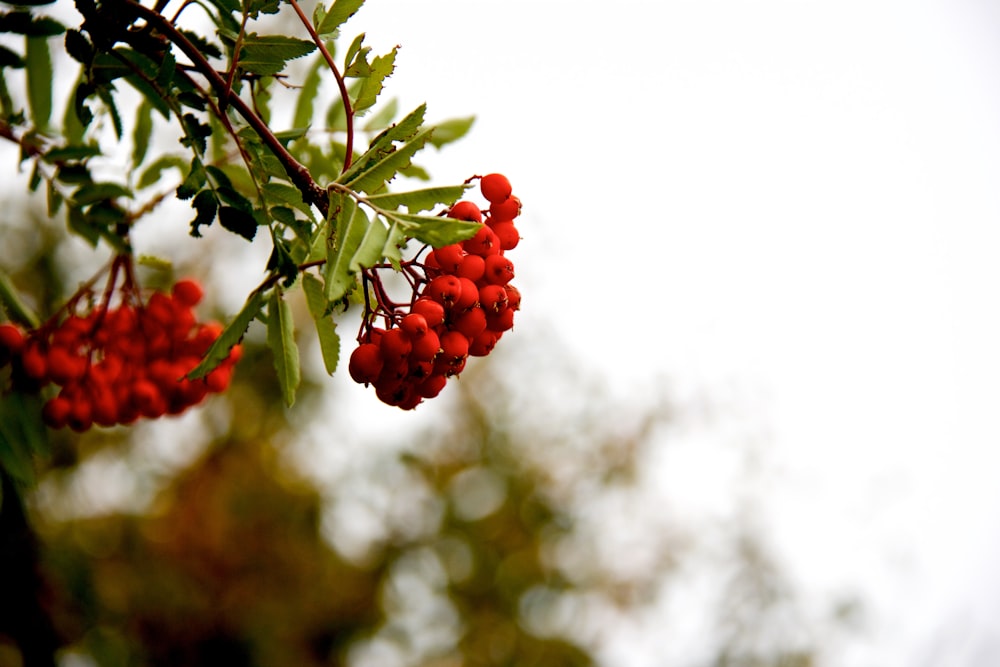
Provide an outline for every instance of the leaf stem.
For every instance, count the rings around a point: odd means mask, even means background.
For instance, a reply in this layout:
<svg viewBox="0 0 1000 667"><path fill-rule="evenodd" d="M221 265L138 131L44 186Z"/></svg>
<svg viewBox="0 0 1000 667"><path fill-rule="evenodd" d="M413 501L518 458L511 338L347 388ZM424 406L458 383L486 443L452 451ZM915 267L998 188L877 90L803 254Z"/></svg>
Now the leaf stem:
<svg viewBox="0 0 1000 667"><path fill-rule="evenodd" d="M296 0L288 0L323 56L337 83L340 93L345 112L346 124L345 159L342 173L346 172L352 164L354 136L354 113L344 78L339 71L328 49L305 14Z"/></svg>

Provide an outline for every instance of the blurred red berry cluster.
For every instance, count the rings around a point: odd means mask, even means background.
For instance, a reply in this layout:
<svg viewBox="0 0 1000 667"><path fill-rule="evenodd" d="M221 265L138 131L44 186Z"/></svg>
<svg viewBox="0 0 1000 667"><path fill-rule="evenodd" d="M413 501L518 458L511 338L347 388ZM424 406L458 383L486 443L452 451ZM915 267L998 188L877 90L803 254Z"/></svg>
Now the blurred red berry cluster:
<svg viewBox="0 0 1000 667"><path fill-rule="evenodd" d="M486 356L513 325L514 312L520 308L521 294L510 282L514 275L514 266L505 253L518 245L520 237L514 221L521 211L521 201L513 195L510 181L502 174L490 174L480 178L480 190L490 206L484 211L471 201L459 201L447 212L450 218L485 223L472 239L431 250L422 263L415 261L408 263L407 270L422 272L411 283L413 290L408 306L388 303L380 283L375 285L376 304L374 309L366 299L366 323L358 337L359 345L350 356L349 373L356 382L374 385L377 397L385 403L405 409L413 409L424 400L438 395L450 377L456 376L464 369L468 356ZM386 321L386 327L369 326L373 317L380 313ZM377 283L377 274L369 278Z"/></svg>
<svg viewBox="0 0 1000 667"><path fill-rule="evenodd" d="M56 316L35 330L25 332L11 324L0 325L0 365L12 365L11 378L16 388L39 392L51 384L59 387L43 407L43 421L52 428L68 427L82 432L96 425L130 424L142 417L154 419L166 415L175 415L200 402L210 393L226 390L242 349L233 346L227 359L203 378L194 380L186 378L223 330L218 323L199 323L193 309L203 298L202 286L192 280L177 280L169 292L153 292L144 302L132 276L131 258L123 255L114 260L107 286L99 300L88 286L81 289ZM124 273L123 283L116 285L117 274Z"/></svg>

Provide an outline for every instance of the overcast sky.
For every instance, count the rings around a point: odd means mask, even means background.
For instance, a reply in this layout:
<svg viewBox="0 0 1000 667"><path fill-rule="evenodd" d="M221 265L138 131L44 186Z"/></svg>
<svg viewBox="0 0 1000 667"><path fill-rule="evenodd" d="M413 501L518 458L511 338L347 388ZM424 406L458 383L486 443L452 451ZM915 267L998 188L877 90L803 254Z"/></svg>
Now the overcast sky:
<svg viewBox="0 0 1000 667"><path fill-rule="evenodd" d="M504 171L525 203L517 270L525 297L520 330L555 331L591 365L624 387L662 374L680 391L735 395L758 411L774 482L767 504L773 537L801 579L817 593L864 585L874 601L873 631L846 660L852 665L993 664L1000 654L996 624L1000 583L991 571L1000 553L998 459L1000 407L997 296L1000 284L1000 7L987 1L852 2L785 1L619 2L371 0L344 32L366 32L376 51L402 45L390 89L408 108L426 100L432 119L475 114L479 119L468 139L428 161L436 180L455 183L473 173ZM949 641L944 663L928 651Z"/></svg>

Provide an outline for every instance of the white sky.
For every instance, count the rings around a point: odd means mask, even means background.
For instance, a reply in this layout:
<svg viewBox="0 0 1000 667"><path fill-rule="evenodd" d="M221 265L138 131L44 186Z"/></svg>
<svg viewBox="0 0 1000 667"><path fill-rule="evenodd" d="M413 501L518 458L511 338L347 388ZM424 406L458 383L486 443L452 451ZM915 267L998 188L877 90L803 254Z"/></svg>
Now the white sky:
<svg viewBox="0 0 1000 667"><path fill-rule="evenodd" d="M473 173L506 172L526 205L516 266L526 305L518 327L539 332L549 327L622 386L662 374L683 391L734 394L761 409L773 486L766 500L772 536L806 588L818 594L866 585L874 602L871 631L837 665L988 665L1000 660L1000 578L992 571L1000 553L999 466L1000 324L996 306L1000 280L1000 7L985 0L826 2L811 1L505 2L370 0L345 31L365 31L376 50L402 45L388 93L400 97L406 109L426 100L433 119L476 114L479 120L470 137L429 162L436 181L457 182Z"/></svg>

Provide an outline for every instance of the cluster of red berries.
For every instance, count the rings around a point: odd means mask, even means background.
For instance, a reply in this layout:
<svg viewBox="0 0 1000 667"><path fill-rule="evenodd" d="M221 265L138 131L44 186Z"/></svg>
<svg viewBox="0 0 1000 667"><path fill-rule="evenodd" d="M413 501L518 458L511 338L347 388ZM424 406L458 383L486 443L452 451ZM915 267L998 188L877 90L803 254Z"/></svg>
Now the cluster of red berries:
<svg viewBox="0 0 1000 667"><path fill-rule="evenodd" d="M240 346L233 347L228 358L202 379L192 380L186 377L223 330L218 323L198 323L192 308L202 299L202 288L194 280L180 280L173 285L170 293L154 292L144 304L133 289L123 294L121 302L112 308L106 301L82 314L72 311L26 334L12 324L0 325L0 365L12 364L12 381L22 389L40 389L52 382L60 389L43 407L43 421L52 428L68 427L80 433L95 425L131 424L141 417L152 418L178 414L203 400L208 393L226 390L241 352Z"/></svg>
<svg viewBox="0 0 1000 667"><path fill-rule="evenodd" d="M423 270L420 278L412 282L413 292L407 306L385 305L381 285L376 285L377 309L388 323L385 328L371 326L371 307L349 362L349 373L356 382L374 385L377 397L385 403L405 409L414 409L422 400L437 396L450 378L462 372L469 356L487 356L505 332L513 327L514 312L520 309L521 294L510 282L514 275L514 266L505 253L517 246L520 239L514 220L520 213L522 203L513 193L508 179L500 173L480 177L480 190L490 206L484 211L471 201L459 201L447 213L451 218L484 223L475 236L463 242L433 249L421 263L414 261L406 268Z"/></svg>

